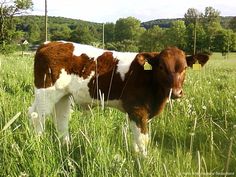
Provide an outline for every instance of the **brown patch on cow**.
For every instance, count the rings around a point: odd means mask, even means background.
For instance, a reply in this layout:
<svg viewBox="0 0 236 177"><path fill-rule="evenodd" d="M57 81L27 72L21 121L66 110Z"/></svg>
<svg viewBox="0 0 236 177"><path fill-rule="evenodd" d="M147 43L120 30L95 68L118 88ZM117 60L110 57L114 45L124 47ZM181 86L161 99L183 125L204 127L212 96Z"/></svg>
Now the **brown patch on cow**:
<svg viewBox="0 0 236 177"><path fill-rule="evenodd" d="M58 78L60 72L62 68L67 68L69 63L70 62L66 62L67 60L71 60L72 56L73 45L69 44L63 45L62 43L58 42L50 42L52 43L44 44L38 48L35 57L34 67L34 71L35 85L38 88L44 88L52 86Z"/></svg>
<svg viewBox="0 0 236 177"><path fill-rule="evenodd" d="M112 52L105 52L95 60L94 58L90 59L86 54L82 54L79 56L74 56L73 53L74 47L72 43L52 42L51 43L40 46L36 53L35 58L34 70L35 82L35 86L38 88L46 88L52 86L56 81L58 79L62 69L64 69L69 74L75 74L80 77L87 78L91 73L91 71L95 71L96 75L99 76L99 80L103 80L97 83L104 83L107 79L109 83L109 79L108 78L110 73L115 71L117 67L118 60L114 58ZM114 78L118 78L118 74L115 74ZM103 86L104 94L107 90ZM91 82L94 81L96 77L94 77Z"/></svg>
<svg viewBox="0 0 236 177"><path fill-rule="evenodd" d="M66 69L64 70L69 74L75 74L81 77L86 78L90 75L91 72L90 68L95 68L94 60L89 58L86 54L82 54L81 56L74 56L73 53L74 47L72 43L53 42L49 42L51 43L41 45L36 53L35 57L34 70L35 86L38 88L46 88L51 86L55 84L56 80L58 79L62 69Z"/></svg>
<svg viewBox="0 0 236 177"><path fill-rule="evenodd" d="M130 111L129 116L130 119L135 122L138 127L140 128L141 132L141 133L145 134L148 133L148 128L147 126L149 118L149 108L142 106L140 107L136 106L138 107L134 107L132 111Z"/></svg>
<svg viewBox="0 0 236 177"><path fill-rule="evenodd" d="M122 80L119 73L115 72L117 71L117 65L119 61L115 58L113 56L112 52L105 52L100 56L98 57L97 62L97 67L95 63L94 64L94 68L89 68L90 72L91 70L95 71L95 75L91 80L88 85L89 87L89 91L92 98L99 99L99 89L104 95L105 100L109 100L120 99L120 98L122 94L122 90L124 82Z"/></svg>

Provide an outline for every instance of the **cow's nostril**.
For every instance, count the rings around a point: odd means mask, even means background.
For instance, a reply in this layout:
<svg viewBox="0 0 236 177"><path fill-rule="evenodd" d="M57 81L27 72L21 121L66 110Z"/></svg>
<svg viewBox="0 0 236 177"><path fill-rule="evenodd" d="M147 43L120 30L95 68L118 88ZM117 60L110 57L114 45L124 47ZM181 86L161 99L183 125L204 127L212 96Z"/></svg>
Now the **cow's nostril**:
<svg viewBox="0 0 236 177"><path fill-rule="evenodd" d="M179 92L180 97L181 96L183 95L183 91L181 89Z"/></svg>

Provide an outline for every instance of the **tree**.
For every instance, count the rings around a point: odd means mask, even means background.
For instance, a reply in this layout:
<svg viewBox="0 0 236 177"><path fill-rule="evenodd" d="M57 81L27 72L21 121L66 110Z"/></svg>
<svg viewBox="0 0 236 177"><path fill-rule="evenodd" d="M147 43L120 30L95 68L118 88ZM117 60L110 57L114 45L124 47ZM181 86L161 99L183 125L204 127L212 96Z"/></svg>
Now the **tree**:
<svg viewBox="0 0 236 177"><path fill-rule="evenodd" d="M40 28L41 24L37 17L35 15L32 19L32 16L17 16L16 18L15 16L16 26L16 31L22 31L24 34L24 39L26 39L29 43L33 44L34 42L35 44L40 42L44 40L42 40L40 39L40 35L42 30Z"/></svg>
<svg viewBox="0 0 236 177"><path fill-rule="evenodd" d="M138 49L138 43L140 36L144 31L144 28L141 27L141 22L137 19L133 17L130 17L126 18L122 18L118 20L117 21L115 25L115 41L117 44L116 46L117 50L126 51L137 51Z"/></svg>
<svg viewBox="0 0 236 177"><path fill-rule="evenodd" d="M113 46L115 50L122 51L127 52L125 51L133 52L137 52L139 48L138 49L138 45L137 42L135 42L131 40L125 39L126 40L120 41L113 43L115 45Z"/></svg>
<svg viewBox="0 0 236 177"><path fill-rule="evenodd" d="M114 41L115 35L115 24L113 23L106 23L104 26L104 30L105 36L104 34L105 39L105 43L109 43Z"/></svg>
<svg viewBox="0 0 236 177"><path fill-rule="evenodd" d="M196 45L195 47L196 53L201 52L207 51L207 44L206 46L207 35L202 25L198 23L196 26L192 23L193 24L189 24L186 29L186 46L185 51L186 51L192 54L193 53L194 43L194 37L197 39L195 45ZM196 34L194 36L194 33L196 30Z"/></svg>
<svg viewBox="0 0 236 177"><path fill-rule="evenodd" d="M9 1L4 0L0 0L0 44L5 45L6 43L10 43L13 39L19 33L15 31L14 15L20 15L24 13L33 6L32 0L7 0Z"/></svg>
<svg viewBox="0 0 236 177"><path fill-rule="evenodd" d="M193 47L194 54L197 49L200 49L206 51L211 51L213 47L212 45L213 45L214 36L218 30L219 31L222 28L220 22L220 12L211 7L206 7L204 13L202 13L197 10L192 8L187 10L189 11L185 14L185 21L187 25L188 33L188 39L189 41L192 37L193 45L188 45L188 50L190 46L194 46ZM199 35L198 33L200 29L201 34ZM203 38L198 38L201 36ZM200 44L202 45L198 46L196 46ZM190 33L192 30L192 34Z"/></svg>
<svg viewBox="0 0 236 177"><path fill-rule="evenodd" d="M71 31L69 27L67 25L61 24L54 24L50 26L50 30L49 32L50 36L50 40L69 40L70 38Z"/></svg>
<svg viewBox="0 0 236 177"><path fill-rule="evenodd" d="M27 40L31 43L39 42L40 40L40 35L41 31L38 25L39 24L34 23L30 23L32 24L29 24L29 31L25 34L28 34L28 37L25 39L29 39Z"/></svg>
<svg viewBox="0 0 236 177"><path fill-rule="evenodd" d="M222 28L220 22L220 12L212 7L206 7L205 10L204 14L202 18L202 25L203 25L205 30L207 34L207 41L206 39L207 49L209 51L211 51L213 47L213 43L215 35L216 35L217 31L220 31Z"/></svg>
<svg viewBox="0 0 236 177"><path fill-rule="evenodd" d="M205 13L203 15L203 21L205 24L209 24L217 22L217 24L220 20L220 11L217 10L212 7L206 7L205 9Z"/></svg>
<svg viewBox="0 0 236 177"><path fill-rule="evenodd" d="M197 41L197 27L199 22L198 22L201 17L202 15L203 17L202 13L200 13L197 9L191 8L190 8L184 16L185 18L185 23L187 26L188 27L190 26L191 27L193 23L193 28L192 41L191 39L192 45L191 44L193 51L192 53L195 54L196 52L197 45L196 47Z"/></svg>
<svg viewBox="0 0 236 177"><path fill-rule="evenodd" d="M186 25L193 24L195 24L198 19L202 16L202 13L197 10L198 9L193 8L189 8L185 14L184 15L184 20Z"/></svg>
<svg viewBox="0 0 236 177"><path fill-rule="evenodd" d="M166 33L167 33L166 35L168 36L167 41L167 45L170 46L176 46L182 49L185 49L186 47L186 27L184 21L178 20L177 21L173 21L170 28L168 29Z"/></svg>
<svg viewBox="0 0 236 177"><path fill-rule="evenodd" d="M220 22L214 21L215 22L211 22L211 24L205 25L205 30L207 34L206 39L206 46L208 51L212 51L214 47L213 45L215 36L216 36L218 31L222 30L222 28Z"/></svg>
<svg viewBox="0 0 236 177"><path fill-rule="evenodd" d="M141 22L137 19L133 17L129 17L127 18L120 18L120 19L116 21L115 28L115 40L117 41L130 40L137 41L143 31L143 28L141 26Z"/></svg>
<svg viewBox="0 0 236 177"><path fill-rule="evenodd" d="M143 51L151 52L152 51L161 51L165 46L165 30L164 30L158 26L153 26L153 27L145 31L141 36L139 42L140 50Z"/></svg>
<svg viewBox="0 0 236 177"><path fill-rule="evenodd" d="M236 17L234 17L230 20L229 24L229 28L233 30L235 33L236 31Z"/></svg>
<svg viewBox="0 0 236 177"><path fill-rule="evenodd" d="M77 26L76 30L74 30L71 34L71 38L70 40L72 41L81 43L86 44L90 44L100 42L102 39L100 35L99 38L97 38L98 34L97 30L94 26L90 26L82 23Z"/></svg>
<svg viewBox="0 0 236 177"><path fill-rule="evenodd" d="M214 45L214 51L225 53L235 50L236 39L236 35L232 30L222 29L218 31L217 32L214 38L214 40L213 47Z"/></svg>

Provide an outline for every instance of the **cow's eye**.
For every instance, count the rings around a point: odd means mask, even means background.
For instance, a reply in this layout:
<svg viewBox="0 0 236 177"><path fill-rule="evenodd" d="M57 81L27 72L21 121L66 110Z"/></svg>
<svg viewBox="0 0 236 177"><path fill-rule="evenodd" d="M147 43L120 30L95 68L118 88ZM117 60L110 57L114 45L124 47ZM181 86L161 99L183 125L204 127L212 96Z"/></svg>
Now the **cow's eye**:
<svg viewBox="0 0 236 177"><path fill-rule="evenodd" d="M164 70L164 66L163 65L159 65L159 68L162 72Z"/></svg>

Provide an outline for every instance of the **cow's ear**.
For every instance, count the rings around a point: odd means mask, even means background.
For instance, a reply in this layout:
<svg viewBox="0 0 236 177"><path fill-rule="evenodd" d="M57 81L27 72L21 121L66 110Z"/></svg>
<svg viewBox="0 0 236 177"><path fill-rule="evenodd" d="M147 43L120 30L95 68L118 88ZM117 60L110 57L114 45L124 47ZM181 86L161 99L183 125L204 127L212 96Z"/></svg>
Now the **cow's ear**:
<svg viewBox="0 0 236 177"><path fill-rule="evenodd" d="M200 54L196 54L195 57L199 64L201 64L201 66L204 66L207 62L209 59L209 55L208 54L198 53Z"/></svg>
<svg viewBox="0 0 236 177"><path fill-rule="evenodd" d="M200 53L195 55L186 56L187 65L190 67L193 67L193 64L198 63L202 65L200 66L204 66L207 62L209 59L209 55L207 54Z"/></svg>
<svg viewBox="0 0 236 177"><path fill-rule="evenodd" d="M145 66L143 65L147 62L151 65L155 65L153 64L157 61L157 57L159 53L155 52L142 52L144 53L139 53L136 58L137 58L137 61L140 65Z"/></svg>
<svg viewBox="0 0 236 177"><path fill-rule="evenodd" d="M194 63L195 65L196 61L196 60L193 55L188 55L190 56L186 56L186 59L188 67L192 67Z"/></svg>

